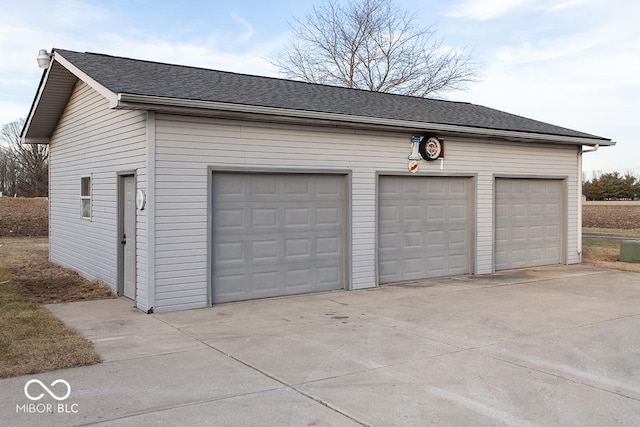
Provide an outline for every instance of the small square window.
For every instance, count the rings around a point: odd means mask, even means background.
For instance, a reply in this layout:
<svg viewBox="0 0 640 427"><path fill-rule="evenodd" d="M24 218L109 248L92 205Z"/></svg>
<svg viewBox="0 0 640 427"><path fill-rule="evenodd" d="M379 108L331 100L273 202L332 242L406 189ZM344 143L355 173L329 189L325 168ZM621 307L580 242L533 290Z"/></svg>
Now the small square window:
<svg viewBox="0 0 640 427"><path fill-rule="evenodd" d="M81 212L82 218L87 219L91 219L91 177L81 177Z"/></svg>

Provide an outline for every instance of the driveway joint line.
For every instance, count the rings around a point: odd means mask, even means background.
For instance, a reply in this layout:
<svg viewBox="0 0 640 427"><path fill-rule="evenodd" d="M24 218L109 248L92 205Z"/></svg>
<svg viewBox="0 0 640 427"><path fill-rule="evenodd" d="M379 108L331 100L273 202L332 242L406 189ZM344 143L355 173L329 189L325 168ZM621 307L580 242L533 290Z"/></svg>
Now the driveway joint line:
<svg viewBox="0 0 640 427"><path fill-rule="evenodd" d="M171 327L203 344L208 347L233 360L269 378L278 383L293 390L299 394L318 403L343 416L355 422L360 425L367 427L371 427L371 424L364 422L345 412L327 402L301 390L293 384L291 384L247 362L220 349L211 344L200 339L196 336L188 332L182 330L160 319L162 321Z"/></svg>
<svg viewBox="0 0 640 427"><path fill-rule="evenodd" d="M355 422L363 426L371 427L371 424L364 422L335 407L327 402L301 390L293 384L291 384L249 363L218 348L211 344L201 341L204 344L212 349L249 368L279 383L280 384L293 390L301 395L314 401Z"/></svg>
<svg viewBox="0 0 640 427"><path fill-rule="evenodd" d="M476 351L476 353L484 357L486 357L501 361L502 362L537 372L555 377L572 383L581 385L608 393L625 398L635 401L640 402L640 399L630 396L611 390L597 386L574 379L566 377L557 373L547 371L540 368L530 366L512 361L503 359L499 357L494 355L481 353Z"/></svg>
<svg viewBox="0 0 640 427"><path fill-rule="evenodd" d="M266 389L220 397L209 399L202 399L170 406L155 408L143 411L139 411L113 418L105 419L98 422L93 422L78 424L78 426L98 425L118 420L126 420L126 419L142 415L146 415L181 408L203 405L209 403L218 402L235 398L249 396L282 389L282 387L275 387Z"/></svg>

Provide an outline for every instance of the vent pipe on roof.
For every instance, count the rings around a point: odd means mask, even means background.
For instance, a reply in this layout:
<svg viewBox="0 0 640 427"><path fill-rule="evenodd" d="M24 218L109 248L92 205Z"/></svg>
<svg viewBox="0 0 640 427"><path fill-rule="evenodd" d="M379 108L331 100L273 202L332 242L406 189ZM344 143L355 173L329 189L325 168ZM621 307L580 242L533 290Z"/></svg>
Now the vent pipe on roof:
<svg viewBox="0 0 640 427"><path fill-rule="evenodd" d="M48 68L49 64L50 64L51 56L45 49L40 49L37 57L37 61L39 68L45 69Z"/></svg>

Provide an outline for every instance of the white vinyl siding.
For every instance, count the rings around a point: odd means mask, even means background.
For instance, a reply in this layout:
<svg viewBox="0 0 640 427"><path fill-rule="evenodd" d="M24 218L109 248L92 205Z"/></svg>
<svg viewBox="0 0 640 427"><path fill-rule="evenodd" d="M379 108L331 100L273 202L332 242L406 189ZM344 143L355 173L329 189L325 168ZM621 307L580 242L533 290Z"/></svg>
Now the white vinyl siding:
<svg viewBox="0 0 640 427"><path fill-rule="evenodd" d="M411 152L411 133L352 130L296 125L279 125L157 114L156 119L155 243L156 285L156 310L163 311L206 306L208 293L208 189L209 167L243 170L259 169L288 170L324 170L351 174L350 245L350 277L348 281L352 289L376 286L376 183L378 173L407 174L408 156ZM567 263L579 263L577 243L577 165L576 148L524 143L515 144L488 142L471 138L467 139L443 137L445 146L445 163L420 161L418 175L448 176L458 174L475 176L475 229L474 274L493 272L493 229L494 183L496 175L566 178L568 199Z"/></svg>
<svg viewBox="0 0 640 427"><path fill-rule="evenodd" d="M117 231L118 210L117 205L117 173L124 171L137 171L137 188L146 188L145 151L145 113L133 111L115 111L108 108L108 101L84 83L78 82L51 138L50 177L50 257L53 262L75 269L88 279L100 279L113 289L117 289L117 254L119 242ZM137 257L138 307L145 309L147 304L146 277L146 210L137 212ZM81 199L81 177L91 177L91 222L81 218L78 204Z"/></svg>

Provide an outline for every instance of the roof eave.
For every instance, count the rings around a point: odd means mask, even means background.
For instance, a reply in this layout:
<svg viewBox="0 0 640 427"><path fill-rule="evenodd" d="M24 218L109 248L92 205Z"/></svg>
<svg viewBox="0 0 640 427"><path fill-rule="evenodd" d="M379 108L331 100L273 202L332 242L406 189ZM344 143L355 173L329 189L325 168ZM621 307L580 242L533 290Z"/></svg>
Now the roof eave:
<svg viewBox="0 0 640 427"><path fill-rule="evenodd" d="M592 138L557 135L529 132L474 127L448 124L401 120L302 110L206 101L132 94L119 93L114 101L110 103L110 107L116 109L134 109L181 113L186 113L191 110L218 112L228 112L303 120L342 123L349 125L360 125L412 130L427 129L434 132L473 136L479 136L503 140L544 142L548 143L580 146L585 145L592 146L597 144L601 146L616 145L613 141L603 138L596 137Z"/></svg>
<svg viewBox="0 0 640 427"><path fill-rule="evenodd" d="M48 144L50 140L50 135L47 136L29 137L29 131L35 120L36 121L42 98L47 88L47 83L52 76L52 70L54 70L54 63L58 63L76 77L84 82L108 100L110 105L116 102L117 94L111 91L99 83L70 62L54 49L52 52L49 66L44 72L37 92L20 135L21 142L29 144ZM57 112L61 114L62 110Z"/></svg>
<svg viewBox="0 0 640 427"><path fill-rule="evenodd" d="M33 120L36 111L39 104L52 68L50 65L44 72L41 78L36 95L33 101L23 127L20 134L20 139L22 143L29 144L30 138L27 137L28 130Z"/></svg>

